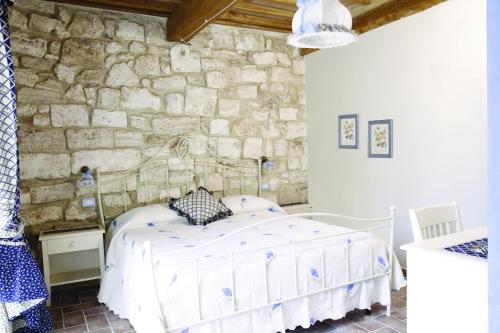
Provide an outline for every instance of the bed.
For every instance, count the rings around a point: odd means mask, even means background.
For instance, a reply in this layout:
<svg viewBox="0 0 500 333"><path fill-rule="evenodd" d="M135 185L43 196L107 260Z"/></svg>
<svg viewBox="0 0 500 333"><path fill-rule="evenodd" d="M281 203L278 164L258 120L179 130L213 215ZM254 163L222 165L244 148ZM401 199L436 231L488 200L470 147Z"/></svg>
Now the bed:
<svg viewBox="0 0 500 333"><path fill-rule="evenodd" d="M112 175L97 173L99 210L102 222L108 225L106 236L106 264L98 299L121 317L129 319L137 332L221 333L232 332L281 332L301 326L306 328L318 321L341 318L352 309L368 309L377 302L387 306L387 314L390 315L391 289L398 289L406 285L401 269L392 249L394 207L386 217L375 219L361 219L332 214L313 213L288 215L280 206L261 197L262 166L260 162L238 165L219 158L201 162L191 159L192 146L201 144L188 136L175 140L177 156L174 163L159 163L151 161L134 171ZM214 174L221 174L222 184L218 189L225 203L232 208L234 214L206 225L190 225L164 202L172 191L171 179L176 171L184 173L186 181L179 192L188 192L193 178L207 180ZM106 194L122 197L126 212L111 219L105 210ZM238 179L239 193L228 196L228 185ZM247 177L253 177L257 187L247 191ZM132 210L130 198L133 190L138 203ZM136 179L136 186L131 186L131 177ZM103 183L116 181L120 186ZM205 186L210 188L210 183L206 181Z"/></svg>

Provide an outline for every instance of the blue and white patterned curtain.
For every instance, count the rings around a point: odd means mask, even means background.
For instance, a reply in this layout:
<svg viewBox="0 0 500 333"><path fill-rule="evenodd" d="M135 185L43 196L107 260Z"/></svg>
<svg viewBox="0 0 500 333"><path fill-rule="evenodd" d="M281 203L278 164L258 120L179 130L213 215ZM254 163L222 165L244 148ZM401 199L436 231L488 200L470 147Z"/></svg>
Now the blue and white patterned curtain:
<svg viewBox="0 0 500 333"><path fill-rule="evenodd" d="M29 250L24 238L22 220L18 217L20 205L19 172L17 136L16 98L14 72L8 23L8 6L12 1L0 0L0 333L21 332L49 332L52 328L51 320L46 306L47 292L41 273Z"/></svg>

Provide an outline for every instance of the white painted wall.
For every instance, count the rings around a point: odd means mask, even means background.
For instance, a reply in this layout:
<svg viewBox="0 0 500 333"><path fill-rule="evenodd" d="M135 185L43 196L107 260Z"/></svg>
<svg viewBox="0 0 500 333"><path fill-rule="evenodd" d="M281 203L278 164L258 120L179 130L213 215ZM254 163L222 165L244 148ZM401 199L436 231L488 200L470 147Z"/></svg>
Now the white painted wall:
<svg viewBox="0 0 500 333"><path fill-rule="evenodd" d="M459 201L466 229L486 224L487 120L486 97L486 0L449 0L422 13L409 17L362 35L358 42L347 47L320 51L306 57L306 85L309 156L309 198L315 210L367 217L386 216L391 203L398 207L395 235L396 246L400 260L405 265L404 255L398 246L413 240L408 215L408 208L446 202ZM387 118L394 118L394 159L368 159L367 154L367 121ZM360 114L360 150L341 150L337 148L337 115L353 113Z"/></svg>

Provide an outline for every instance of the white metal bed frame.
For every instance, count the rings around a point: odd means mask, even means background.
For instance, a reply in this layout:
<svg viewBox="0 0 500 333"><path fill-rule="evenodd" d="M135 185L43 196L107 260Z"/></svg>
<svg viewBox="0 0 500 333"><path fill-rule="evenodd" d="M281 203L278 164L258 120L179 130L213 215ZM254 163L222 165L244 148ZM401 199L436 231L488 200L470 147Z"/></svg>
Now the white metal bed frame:
<svg viewBox="0 0 500 333"><path fill-rule="evenodd" d="M386 276L390 288L393 268L393 247L395 207L390 206L390 216L376 219L366 219L326 213L311 213L286 215L255 223L198 246L173 252L168 255L176 255L205 247L232 237L245 230L291 217L305 217L337 218L349 221L364 224L364 227L345 233L332 236L313 238L298 242L293 242L270 247L273 248L289 246L293 254L292 258L296 258L297 245L316 241L320 242L322 285L322 289L301 294L298 287L297 266L297 261L294 259L293 272L296 295L288 299L280 300L281 303L313 295L354 284L372 280ZM350 262L349 255L349 247L346 245L346 281L333 286L325 286L325 278L324 243L329 240L336 239L342 239L347 245L350 236L362 233L367 234L369 249L370 275L360 279L352 280L349 271ZM236 293L233 297L233 312L231 313L209 318L203 318L201 312L199 288L196 288L197 298L198 321L177 327L168 327L157 292L152 245L148 240L144 244L146 263L153 288L155 294L153 298L157 301L153 306L159 317L165 332L169 332L209 322L275 305L276 301L269 301L269 293L267 275L263 277L266 293L266 303L243 310L238 310L235 303ZM234 171L242 177L252 175L257 178L259 197L261 193L262 173L261 160L257 160L257 165L247 165L234 163L220 157L209 150L219 163L199 163L188 161L184 162L186 174L196 176L196 168L200 166L207 176L210 168L216 168L224 174L223 194L226 190L226 171ZM374 274L373 269L372 246L372 239L375 231L384 230L388 233L388 251L389 268L385 273ZM148 168L144 168L151 160L151 159L132 170L114 174L114 177L105 181L116 181L122 184L122 194L124 198L125 211L128 210L127 197L127 177L140 177L150 171L165 167L166 183L166 191L168 195L169 172L168 174L169 165L155 166ZM196 137L176 137L168 142L165 146L175 143L177 156L184 161L191 157L191 151L193 144L200 144ZM97 175L97 189L100 219L104 227L107 225L103 211L102 191L102 175L98 170ZM195 281L199 281L198 266L204 260L214 260L210 258L194 258L193 263L195 274ZM234 291L234 252L220 257L227 257L231 259L231 279ZM262 248L251 252L266 254L269 248ZM386 315L391 316L391 306L389 302L386 311ZM186 190L189 190L192 181L188 179L186 183ZM145 179L149 199L149 190L148 175ZM240 191L243 195L244 187L244 182L240 182ZM175 165L176 171L179 165Z"/></svg>

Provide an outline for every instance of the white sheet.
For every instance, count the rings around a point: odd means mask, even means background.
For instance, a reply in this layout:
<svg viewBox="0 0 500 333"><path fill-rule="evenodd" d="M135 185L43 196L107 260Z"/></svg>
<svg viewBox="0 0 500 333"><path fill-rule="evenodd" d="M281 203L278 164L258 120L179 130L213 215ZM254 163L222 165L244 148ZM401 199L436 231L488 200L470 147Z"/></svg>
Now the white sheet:
<svg viewBox="0 0 500 333"><path fill-rule="evenodd" d="M284 215L276 209L232 216L205 226L193 226L170 210L167 205L154 205L135 209L117 218L112 224L105 238L108 247L106 267L98 299L123 318L128 318L138 332L162 332L159 312L163 311L168 327L182 327L178 332L186 333L275 332L300 326L306 327L318 320L338 319L355 308L369 308L371 304L379 302L385 305L390 302L390 288L387 276L334 289L291 301L280 301L296 296L296 287L300 294L311 292L345 283L347 277L346 254L348 246L350 262L349 271L351 281L371 275L367 234L358 233L350 237L348 244L342 239L323 241L323 260L321 254L321 241L317 240L299 245L294 257L291 242L345 233L348 229L319 222L292 217L251 228L207 247L195 248L208 241L259 221ZM274 305L212 322L191 326L187 324L198 321L194 258L199 258L198 272L199 276L198 286L202 319L231 313L234 307L239 311L266 303L266 295ZM379 274L388 271L388 254L384 241L373 238L372 243L373 274ZM143 242L152 241L155 280L145 266ZM397 290L406 284L398 262L394 256L393 263L392 288ZM153 280L156 284L162 310L154 308L156 299L153 290ZM234 253L234 287L231 278L231 258L230 253ZM294 282L293 257L297 260L297 287ZM265 247L265 251L257 253L250 251ZM326 278L323 283L323 266Z"/></svg>

